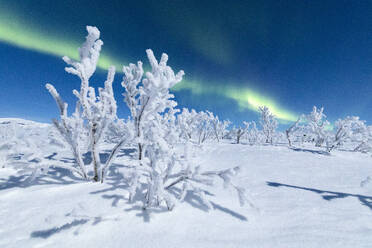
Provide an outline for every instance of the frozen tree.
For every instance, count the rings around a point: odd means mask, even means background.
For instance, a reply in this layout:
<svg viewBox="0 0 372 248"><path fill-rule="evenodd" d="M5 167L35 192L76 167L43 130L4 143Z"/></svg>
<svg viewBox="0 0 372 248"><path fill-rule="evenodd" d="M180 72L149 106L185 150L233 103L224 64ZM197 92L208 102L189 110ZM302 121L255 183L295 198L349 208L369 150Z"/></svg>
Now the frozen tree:
<svg viewBox="0 0 372 248"><path fill-rule="evenodd" d="M169 93L169 89L182 80L183 70L176 74L167 64L168 56L163 54L159 63L151 50L147 50L147 54L152 70L144 74L141 62L124 67L124 78L122 84L126 91L124 95L125 101L130 109L135 125L136 142L139 150L138 164L134 167L129 179L129 187L130 199L134 200L134 195L143 192L138 189L141 185L145 184L144 199L144 208L160 207L164 203L169 210L173 209L177 201L182 201L188 192L198 195L208 207L212 204L206 198L202 185L212 185L214 176L220 178L228 185L234 187L237 191L242 203L246 200L244 190L231 182L231 178L237 173L238 168L219 171L202 172L199 167L193 167L190 163L186 144L183 153L176 149L181 133L186 136L186 140L190 139L191 127L196 127L201 119L205 118L205 114L197 114L193 111L183 110L176 121L175 114L179 111L174 108L177 104L173 99L173 95Z"/></svg>
<svg viewBox="0 0 372 248"><path fill-rule="evenodd" d="M273 144L273 139L275 131L278 125L278 123L275 117L270 111L268 107L264 106L260 107L259 108L259 112L260 110L261 116L260 123L262 127L264 135L265 135L265 142Z"/></svg>
<svg viewBox="0 0 372 248"><path fill-rule="evenodd" d="M227 128L230 123L229 121L222 121L210 111L202 112L204 111L198 112L194 110L189 111L188 109L184 108L181 113L177 117L177 122L179 127L182 131L181 136L189 141L193 141L199 144L201 144L208 140L213 138L218 141L223 138Z"/></svg>
<svg viewBox="0 0 372 248"><path fill-rule="evenodd" d="M190 141L192 138L194 131L195 133L197 122L197 118L198 114L193 108L190 112L188 108L183 108L181 112L177 117L177 125L179 126L181 133L181 137L183 137L186 141Z"/></svg>
<svg viewBox="0 0 372 248"><path fill-rule="evenodd" d="M235 139L236 139L236 143L239 144L240 144L241 139L247 132L249 128L250 124L249 122L243 122L244 126L245 127L235 127L232 129L232 133Z"/></svg>
<svg viewBox="0 0 372 248"><path fill-rule="evenodd" d="M201 111L202 112L198 112L196 123L196 129L197 141L199 145L203 143L207 140L214 136L213 124L214 118L213 113L212 116L207 112L209 111L205 112Z"/></svg>
<svg viewBox="0 0 372 248"><path fill-rule="evenodd" d="M179 135L176 131L175 124L175 112L174 107L178 104L171 98L175 97L169 93L169 89L182 80L184 72L180 71L176 75L173 71L167 64L168 56L165 54L162 55L160 62L157 61L151 49L146 51L152 70L152 71L145 74L140 61L136 64L131 64L123 68L124 74L122 85L126 90L124 94L125 101L130 110L134 123L136 142L138 145L138 153L139 167L135 169L130 183L131 187L130 192L132 198L138 186L138 182L143 174L148 177L146 194L144 203L145 207L160 205L164 200L170 210L174 206L172 195L164 189L164 184L167 178L168 178L177 159L177 155L174 149L174 145L178 139Z"/></svg>
<svg viewBox="0 0 372 248"><path fill-rule="evenodd" d="M253 120L250 124L251 128L247 131L248 141L250 144L251 145L258 143L260 134L259 130L257 128L255 120L254 122Z"/></svg>
<svg viewBox="0 0 372 248"><path fill-rule="evenodd" d="M215 139L216 139L218 143L220 139L218 130L218 126L219 120L218 116L214 116L213 112L207 111L206 112L209 118L211 124L212 130L213 135Z"/></svg>
<svg viewBox="0 0 372 248"><path fill-rule="evenodd" d="M71 116L68 116L67 105L62 99L55 88L51 84L47 84L46 87L54 98L60 111L60 120L54 119L53 122L61 135L70 147L79 169L69 168L76 172L86 179L88 178L85 165L82 158L84 143L87 147L92 157L93 177L93 181L103 181L105 171L110 164L118 151L119 147L124 143L125 139L120 140L111 152L107 160L103 165L100 159L99 143L108 125L116 119L116 110L117 108L113 93L112 84L114 79L115 67L110 67L108 71L107 79L104 84L104 88L98 88L98 97L94 88L89 86L89 81L94 72L95 72L103 42L99 39L100 33L96 27L87 26L88 34L85 41L79 51L79 61L75 61L65 56L63 59L69 66L64 69L68 72L80 78L81 84L80 91L74 90L73 94L77 97L77 101L75 111Z"/></svg>
<svg viewBox="0 0 372 248"><path fill-rule="evenodd" d="M326 141L327 134L325 130L325 127L330 124L329 123L326 119L326 115L323 113L324 109L323 107L319 109L315 106L314 105L313 110L310 114L306 116L307 121L310 131L315 137L314 136L316 146L319 147Z"/></svg>
<svg viewBox="0 0 372 248"><path fill-rule="evenodd" d="M372 126L365 126L365 128L362 132L357 135L353 137L353 141L358 142L358 144L354 149L354 151L367 152L372 150L371 144L372 140Z"/></svg>
<svg viewBox="0 0 372 248"><path fill-rule="evenodd" d="M220 139L225 139L225 138L229 131L228 128L231 124L232 122L229 120L222 120L224 121L220 121L218 128L218 132L220 137Z"/></svg>
<svg viewBox="0 0 372 248"><path fill-rule="evenodd" d="M332 140L328 141L327 148L328 152L332 151L336 147L341 145L347 141L351 140L354 136L361 134L363 135L366 131L366 128L365 121L360 120L359 117L352 116L354 117L346 117L346 118L342 120L342 119L337 120L335 124L336 131L334 136Z"/></svg>
<svg viewBox="0 0 372 248"><path fill-rule="evenodd" d="M125 88L124 99L130 111L134 124L135 134L136 141L138 145L138 156L139 160L142 160L144 149L144 138L143 133L145 128L156 113L163 113L170 107L172 107L175 102L169 99L174 97L169 92L169 88L181 81L183 75L183 71L181 71L175 75L172 69L166 65L168 58L167 54L163 54L159 64L152 51L149 48L146 52L153 72L147 72L144 79L143 77L144 73L141 60L136 64L138 65L132 64L123 67L124 77L121 85Z"/></svg>
<svg viewBox="0 0 372 248"><path fill-rule="evenodd" d="M212 112L207 111L208 116L209 114L210 121L212 125L212 128L215 138L217 141L218 142L222 139L227 131L227 127L232 123L228 120L225 120L221 121L218 116L214 116Z"/></svg>
<svg viewBox="0 0 372 248"><path fill-rule="evenodd" d="M289 147L293 146L292 145L292 142L291 137L295 132L299 132L298 131L303 129L303 127L298 124L300 123L302 118L304 117L302 116L300 116L295 123L294 123L285 131L286 137L287 138Z"/></svg>

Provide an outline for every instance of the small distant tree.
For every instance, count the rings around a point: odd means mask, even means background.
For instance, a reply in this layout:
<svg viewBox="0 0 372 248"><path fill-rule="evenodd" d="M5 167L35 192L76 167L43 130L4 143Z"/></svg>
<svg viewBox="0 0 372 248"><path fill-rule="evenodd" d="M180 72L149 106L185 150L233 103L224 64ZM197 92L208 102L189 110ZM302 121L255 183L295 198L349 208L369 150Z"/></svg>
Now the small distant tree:
<svg viewBox="0 0 372 248"><path fill-rule="evenodd" d="M258 108L261 114L260 124L261 124L266 141L264 142L273 144L273 139L275 132L276 129L278 125L278 123L275 117L270 111L268 107L264 106Z"/></svg>
<svg viewBox="0 0 372 248"><path fill-rule="evenodd" d="M187 141L187 142L191 140L196 129L197 117L198 113L193 109L191 111L187 108L183 108L180 114L177 115L177 124L179 127L181 132L180 136Z"/></svg>
<svg viewBox="0 0 372 248"><path fill-rule="evenodd" d="M247 133L248 135L248 140L251 145L258 143L260 134L259 130L257 128L255 120L254 122L253 120L250 124L251 128L249 129Z"/></svg>
<svg viewBox="0 0 372 248"><path fill-rule="evenodd" d="M114 79L115 71L114 67L109 68L106 82L104 84L104 88L98 88L98 97L94 88L89 86L89 81L94 72L95 72L103 42L99 39L100 33L97 27L87 26L88 34L85 41L79 51L79 61L75 61L64 55L63 60L70 66L65 68L66 72L70 73L79 77L81 84L80 91L74 90L73 93L77 98L75 112L70 116L68 116L67 105L62 99L52 84L46 84L46 87L55 100L60 112L60 120L53 119L54 125L68 145L69 145L78 166L78 168L70 167L69 169L80 174L83 178L88 179L88 175L86 169L82 156L84 150L84 146L88 146L88 150L92 157L93 177L93 181L102 181L105 174L105 170L109 167L119 148L124 143L124 139L118 142L110 154L104 165L102 165L99 154L100 153L99 144L104 133L108 125L116 119L116 111L117 107L113 92L112 85Z"/></svg>
<svg viewBox="0 0 372 248"><path fill-rule="evenodd" d="M361 120L357 117L353 116L354 117L346 117L346 118L342 120L342 119L337 120L335 124L336 131L334 136L333 139L328 142L327 148L328 152L330 152L335 148L352 139L354 135L362 134L364 133L366 129L365 122Z"/></svg>
<svg viewBox="0 0 372 248"><path fill-rule="evenodd" d="M319 109L318 110L316 106L314 106L312 112L308 115L306 117L309 128L311 132L314 136L315 142L315 146L320 147L326 140L327 134L325 130L325 127L330 124L329 123L326 119L326 115L323 113L324 109L323 107Z"/></svg>
<svg viewBox="0 0 372 248"><path fill-rule="evenodd" d="M372 140L372 126L369 126L365 125L362 131L353 137L352 140L358 143L358 144L354 149L354 151L367 152L372 150L371 144Z"/></svg>
<svg viewBox="0 0 372 248"><path fill-rule="evenodd" d="M193 109L191 111L186 108L184 108L181 113L177 117L177 123L179 127L182 131L181 133L181 137L186 139L186 140L195 142L200 145L201 144L208 140L213 139L217 140L218 143L227 132L227 128L231 123L228 121L221 121L218 116L215 116L212 112L208 111L204 112L203 111L197 112Z"/></svg>
<svg viewBox="0 0 372 248"><path fill-rule="evenodd" d="M220 137L220 141L222 139L225 139L227 134L229 133L229 129L227 128L233 123L229 120L222 120L224 121L220 121L219 130L218 132Z"/></svg>
<svg viewBox="0 0 372 248"><path fill-rule="evenodd" d="M224 134L227 132L227 127L232 123L228 120L225 120L221 121L218 116L214 116L212 112L208 111L207 111L212 127L213 133L218 143L221 139L223 139Z"/></svg>
<svg viewBox="0 0 372 248"><path fill-rule="evenodd" d="M285 132L286 134L286 139L287 137L289 147L293 146L292 145L291 136L296 132L303 129L299 124L300 123L302 118L304 117L302 116L300 116L295 123L293 123L288 129L287 128Z"/></svg>
<svg viewBox="0 0 372 248"><path fill-rule="evenodd" d="M197 136L198 143L199 145L203 143L209 139L214 136L213 126L212 121L213 123L214 117L212 113L212 116L207 113L209 112L200 111L197 116L196 128Z"/></svg>
<svg viewBox="0 0 372 248"><path fill-rule="evenodd" d="M239 144L240 144L241 139L247 132L249 128L250 124L249 122L243 122L244 126L245 127L235 127L232 129L232 133L235 139L236 139L236 143Z"/></svg>

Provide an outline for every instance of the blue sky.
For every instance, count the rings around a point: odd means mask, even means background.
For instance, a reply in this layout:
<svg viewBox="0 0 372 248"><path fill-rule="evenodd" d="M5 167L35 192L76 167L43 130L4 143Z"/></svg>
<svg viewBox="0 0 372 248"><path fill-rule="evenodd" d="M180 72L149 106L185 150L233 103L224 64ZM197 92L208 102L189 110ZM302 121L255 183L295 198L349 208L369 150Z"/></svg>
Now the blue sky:
<svg viewBox="0 0 372 248"><path fill-rule="evenodd" d="M65 66L60 56L77 53L77 47L84 41L86 24L99 27L104 44L102 54L104 62L111 62L119 66L140 60L146 63L145 49L152 48L157 56L166 51L170 58L169 63L176 71L183 69L186 73L184 82L174 92L180 107L187 107L199 110L211 110L224 119L229 119L237 123L258 119L257 106L263 104L273 107L275 113L284 121L291 121L300 114L310 112L313 105L324 106L325 112L331 121L351 115L357 115L370 123L372 119L372 1L170 1L47 1L43 0L15 1L0 0L0 86L0 117L18 117L48 122L52 118L58 115L54 102L44 87L47 82L54 84L64 99L73 104L72 89L79 88L79 80L63 71ZM119 108L119 115L124 118L128 114L121 96L123 90L120 85L122 74L117 74L114 85ZM102 86L106 71L99 69L92 81L93 86Z"/></svg>

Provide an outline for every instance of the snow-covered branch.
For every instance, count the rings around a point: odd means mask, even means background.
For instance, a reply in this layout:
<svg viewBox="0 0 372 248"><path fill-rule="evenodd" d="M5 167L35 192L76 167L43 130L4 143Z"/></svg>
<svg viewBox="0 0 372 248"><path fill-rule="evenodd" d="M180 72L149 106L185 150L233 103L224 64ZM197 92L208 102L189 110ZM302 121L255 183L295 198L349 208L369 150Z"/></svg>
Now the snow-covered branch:
<svg viewBox="0 0 372 248"><path fill-rule="evenodd" d="M101 165L99 145L102 137L105 132L107 127L117 119L116 113L117 108L112 86L115 74L115 67L111 66L108 71L107 78L104 84L104 88L98 88L98 97L94 88L89 86L89 80L96 70L101 48L103 43L100 39L100 31L95 27L87 26L88 34L85 41L79 51L79 61L75 61L65 56L63 59L69 66L65 68L66 71L79 77L81 84L80 91L74 90L73 93L77 98L75 112L70 116L68 116L67 109L67 104L62 99L55 88L51 84L47 84L46 87L55 100L60 111L60 120L54 119L53 122L63 138L69 145L73 154L81 174L83 178L87 178L86 166L83 161L82 156L84 144L88 146L88 152L92 155L93 181L102 181L105 175L104 171L111 163L119 146L123 144L126 137L119 141L103 166Z"/></svg>

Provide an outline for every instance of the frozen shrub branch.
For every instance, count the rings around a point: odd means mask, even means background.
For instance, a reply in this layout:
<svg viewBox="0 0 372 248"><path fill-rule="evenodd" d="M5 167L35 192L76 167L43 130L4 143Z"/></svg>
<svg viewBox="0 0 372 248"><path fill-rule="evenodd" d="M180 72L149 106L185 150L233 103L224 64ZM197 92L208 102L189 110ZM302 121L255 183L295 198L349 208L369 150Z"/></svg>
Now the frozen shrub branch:
<svg viewBox="0 0 372 248"><path fill-rule="evenodd" d="M102 137L107 127L117 118L116 114L117 108L112 86L115 73L115 67L110 67L108 71L107 78L104 84L104 88L98 88L98 97L94 88L89 86L89 79L95 72L103 42L99 39L100 33L96 27L87 26L88 34L85 41L79 51L79 61L74 61L66 56L62 58L69 66L65 68L66 72L70 73L79 77L81 84L80 91L74 90L73 93L77 99L75 111L72 116L68 116L67 109L67 104L61 98L57 91L51 84L47 84L46 87L55 100L60 111L60 120L54 119L53 122L61 135L69 145L72 151L82 177L86 179L88 178L84 162L82 158L83 146L86 145L92 157L93 177L93 181L102 181L105 175L105 171L114 158L120 146L124 143L124 139L118 142L112 151L104 165L102 166L99 155L100 153L99 145Z"/></svg>
<svg viewBox="0 0 372 248"><path fill-rule="evenodd" d="M177 201L183 201L186 194L190 191L199 196L206 205L210 207L210 203L206 198L202 185L213 185L213 177L221 178L227 185L232 177L237 173L237 169L214 172L202 172L199 166L192 167L188 157L188 142L195 136L198 143L202 143L212 135L217 135L221 127L214 129L213 123L218 119L209 112L197 112L184 109L177 119L175 114L180 111L175 108L177 103L173 100L174 96L168 90L183 79L183 70L175 74L167 64L168 56L164 53L158 63L151 50L147 50L147 55L152 71L144 73L141 62L124 67L124 76L122 84L126 91L123 95L126 103L130 110L134 124L135 139L138 149L138 165L133 169L129 183L130 199L133 199L141 184L145 186L143 201L144 208L160 207L164 203L169 210L173 209ZM237 191L242 203L244 202L244 190L232 184ZM184 152L180 152L177 148L181 137L183 138ZM179 194L175 197L173 188L182 185Z"/></svg>

